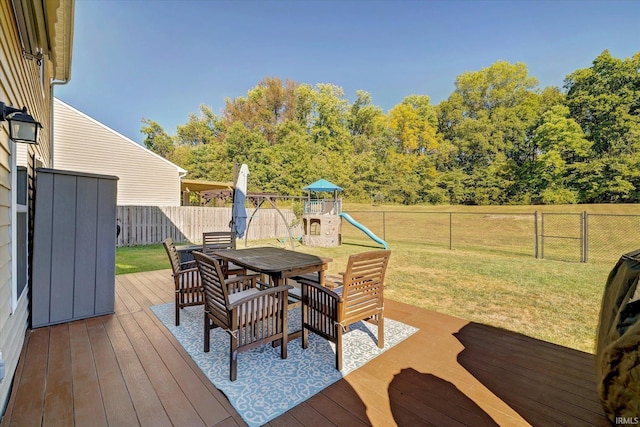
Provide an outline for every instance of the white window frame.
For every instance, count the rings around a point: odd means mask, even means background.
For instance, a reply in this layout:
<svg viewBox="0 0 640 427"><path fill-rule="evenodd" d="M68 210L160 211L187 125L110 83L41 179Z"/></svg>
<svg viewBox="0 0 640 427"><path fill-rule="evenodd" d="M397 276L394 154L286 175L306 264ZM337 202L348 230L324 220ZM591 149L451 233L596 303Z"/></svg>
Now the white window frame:
<svg viewBox="0 0 640 427"><path fill-rule="evenodd" d="M28 225L28 205L18 205L17 158L17 145L14 141L9 140L11 151L11 188L10 192L11 196L11 276L11 314L13 314L21 301L28 293L28 285L23 288L22 293L18 296L18 236L18 220L17 222L18 213L26 213L27 217L26 220Z"/></svg>

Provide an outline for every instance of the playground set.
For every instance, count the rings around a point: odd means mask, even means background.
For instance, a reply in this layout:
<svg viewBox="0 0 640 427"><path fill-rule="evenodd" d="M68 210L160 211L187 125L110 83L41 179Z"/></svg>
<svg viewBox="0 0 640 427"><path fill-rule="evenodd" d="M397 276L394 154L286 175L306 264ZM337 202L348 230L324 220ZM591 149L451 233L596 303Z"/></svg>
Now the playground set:
<svg viewBox="0 0 640 427"><path fill-rule="evenodd" d="M245 209L238 209L244 212L238 214L236 208L244 206L246 200L251 202L255 208L246 222L246 231L250 228L251 223L262 206L266 203L276 211L286 226L287 236L277 240L285 244L290 243L291 249L295 248L294 242L299 241L305 246L328 247L340 246L342 242L341 229L343 219L366 234L371 239L389 250L388 244L363 225L346 213L342 212L342 200L337 196L342 188L324 179L319 180L303 188L307 193L307 197L279 196L273 194L257 193L246 193L246 181L239 180L240 174L236 171L234 182L234 212L232 221L230 225L235 226L237 222L241 223L242 233L236 232L239 237L245 234L245 247L247 243L248 234L243 231L246 218ZM291 228L282 212L275 201L280 198L297 199L304 199L303 213L302 217L303 235L294 239ZM243 196L236 201L238 195ZM247 170L245 175L249 175Z"/></svg>
<svg viewBox="0 0 640 427"><path fill-rule="evenodd" d="M338 198L338 193L342 188L324 179L321 179L303 188L309 193L304 203L303 224L304 233L302 237L302 243L309 246L328 247L340 246L341 242L341 228L343 219L360 230L377 243L388 249L388 244L377 236L366 227L342 211L342 200ZM332 198L321 198L321 193L332 193Z"/></svg>

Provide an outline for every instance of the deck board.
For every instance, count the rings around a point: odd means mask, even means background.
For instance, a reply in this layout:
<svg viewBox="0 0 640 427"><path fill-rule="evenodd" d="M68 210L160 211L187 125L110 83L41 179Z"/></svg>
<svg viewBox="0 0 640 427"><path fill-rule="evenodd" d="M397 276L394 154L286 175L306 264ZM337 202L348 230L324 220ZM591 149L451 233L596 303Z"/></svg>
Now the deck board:
<svg viewBox="0 0 640 427"><path fill-rule="evenodd" d="M232 408L226 398L220 399L221 393L212 385L189 356L183 351L181 346L175 341L170 333L150 311L135 313L133 316L154 346L167 370L171 373L182 391L206 425L217 425L229 417ZM241 418L233 411L235 416Z"/></svg>
<svg viewBox="0 0 640 427"><path fill-rule="evenodd" d="M26 350L18 365L24 365L24 369L17 369L23 373L14 383L15 399L12 399L11 421L19 426L36 426L41 425L43 415L42 410L44 406L46 377L49 342L49 328L34 330L25 341Z"/></svg>
<svg viewBox="0 0 640 427"><path fill-rule="evenodd" d="M103 402L108 425L134 426L139 424L134 406L118 363L114 348L109 340L101 318L95 318L87 321L87 327L93 351L92 355L95 361L95 367L100 385Z"/></svg>
<svg viewBox="0 0 640 427"><path fill-rule="evenodd" d="M72 366L72 377L74 396L74 417L76 425L92 425L96 427L107 426L107 421L95 364L93 362L93 356L89 337L87 327L85 322L74 322L69 324L70 342Z"/></svg>
<svg viewBox="0 0 640 427"><path fill-rule="evenodd" d="M43 425L48 426L68 426L73 424L73 401L71 356L69 327L68 324L54 325L50 329L50 344L47 368L47 388L43 418Z"/></svg>
<svg viewBox="0 0 640 427"><path fill-rule="evenodd" d="M149 377L145 371L129 337L125 332L120 323L120 318L113 317L105 324L107 333L114 349L118 363L141 425L158 426L170 426L171 422L165 410Z"/></svg>
<svg viewBox="0 0 640 427"><path fill-rule="evenodd" d="M335 425L342 425L354 427L369 425L360 418L347 409L341 406L337 406L335 401L331 400L323 393L319 393L310 398L305 403L315 410L317 414L322 414L328 420Z"/></svg>
<svg viewBox="0 0 640 427"><path fill-rule="evenodd" d="M385 301L385 316L418 327L419 332L271 422L268 426L358 426L371 425L496 426L531 425L608 426L594 388L594 356L507 331L391 301ZM115 314L28 331L9 402L1 425L5 427L51 425L139 426L154 425L235 427L246 425L222 393L213 386L173 336L148 308L154 304L174 301L174 284L169 270L116 276ZM298 339L289 345L299 345Z"/></svg>
<svg viewBox="0 0 640 427"><path fill-rule="evenodd" d="M328 409L325 416L329 421L330 413L333 411L343 409L358 420L367 424L371 424L367 413L367 409L363 404L361 399L355 392L352 386L347 381L338 381L323 390L322 394L329 399L333 406L333 408Z"/></svg>
<svg viewBox="0 0 640 427"><path fill-rule="evenodd" d="M138 357L142 368L150 380L150 384L157 394L162 406L166 411L172 424L197 427L206 425L191 405L189 399L182 392L179 385L166 367L164 363L151 342L144 333L142 326L138 324L132 314L118 318Z"/></svg>

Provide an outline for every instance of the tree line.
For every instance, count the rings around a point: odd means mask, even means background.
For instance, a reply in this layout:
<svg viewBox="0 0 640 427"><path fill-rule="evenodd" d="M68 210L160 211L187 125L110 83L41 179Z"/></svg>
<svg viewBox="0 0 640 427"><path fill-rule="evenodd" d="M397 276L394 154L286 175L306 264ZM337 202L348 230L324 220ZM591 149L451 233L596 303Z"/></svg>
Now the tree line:
<svg viewBox="0 0 640 427"><path fill-rule="evenodd" d="M353 103L346 100L342 87L324 83L313 85L272 77L263 79L243 97L225 100L225 107L219 116L204 105L170 136L157 122L145 118L141 129L146 147L187 170L189 178L229 182L236 164L246 163L250 169L249 190L301 196L303 187L320 178L325 178L344 188L343 196L352 201L379 201L402 204L519 204L628 203L640 201L640 52L627 59L617 59L605 50L592 63L590 68L580 69L566 76L563 87L539 88L537 79L529 74L526 64L500 61L478 71L466 72L456 77L454 93L437 105L432 105L427 95L409 95L387 112L374 104L369 93L359 90Z"/></svg>

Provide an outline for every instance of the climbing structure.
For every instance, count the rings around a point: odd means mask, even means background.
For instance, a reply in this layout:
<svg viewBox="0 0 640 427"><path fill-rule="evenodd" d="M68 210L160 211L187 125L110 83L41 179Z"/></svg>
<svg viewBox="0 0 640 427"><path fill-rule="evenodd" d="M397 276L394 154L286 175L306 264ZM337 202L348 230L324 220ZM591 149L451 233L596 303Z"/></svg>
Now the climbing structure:
<svg viewBox="0 0 640 427"><path fill-rule="evenodd" d="M304 245L323 247L328 247L339 246L341 243L341 220L340 216L342 208L342 200L338 198L337 194L342 188L324 179L321 179L303 188L308 192L308 196L304 203L303 224L304 231L303 240ZM330 193L332 198L326 194Z"/></svg>

